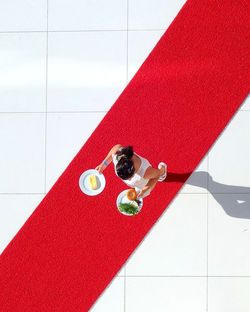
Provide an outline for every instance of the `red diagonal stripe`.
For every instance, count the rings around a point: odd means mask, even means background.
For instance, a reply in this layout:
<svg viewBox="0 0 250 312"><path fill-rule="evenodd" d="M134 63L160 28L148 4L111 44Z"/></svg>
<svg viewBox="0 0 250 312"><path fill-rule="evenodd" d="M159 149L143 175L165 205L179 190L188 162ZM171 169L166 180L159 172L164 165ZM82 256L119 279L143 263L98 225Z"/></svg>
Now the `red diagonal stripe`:
<svg viewBox="0 0 250 312"><path fill-rule="evenodd" d="M193 171L229 121L249 92L249 3L244 1L192 1L187 1L175 19L141 67L94 132L22 228L1 255L0 280L0 310L5 312L42 311L87 311L116 274L177 193L184 181L173 181L169 183L159 183L145 201L142 211L134 217L126 217L118 212L115 204L117 195L127 186L114 175L112 165L105 172L107 185L104 191L96 197L89 197L80 192L77 181L82 172L97 165L105 157L112 145L119 143L125 145L132 144L137 152L148 159L156 167L159 161L167 161L169 171L177 173L189 173Z"/></svg>

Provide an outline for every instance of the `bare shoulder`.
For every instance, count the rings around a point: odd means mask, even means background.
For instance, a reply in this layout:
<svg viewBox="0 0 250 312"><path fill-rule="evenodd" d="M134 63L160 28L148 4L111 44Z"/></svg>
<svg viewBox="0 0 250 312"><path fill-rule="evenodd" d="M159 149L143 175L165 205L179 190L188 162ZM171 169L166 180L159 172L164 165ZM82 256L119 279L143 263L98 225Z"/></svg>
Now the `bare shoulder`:
<svg viewBox="0 0 250 312"><path fill-rule="evenodd" d="M123 147L121 144L117 144L115 145L114 145L112 149L116 152L118 150Z"/></svg>
<svg viewBox="0 0 250 312"><path fill-rule="evenodd" d="M113 146L111 150L111 155L117 154L115 153L123 146L121 144L117 144Z"/></svg>
<svg viewBox="0 0 250 312"><path fill-rule="evenodd" d="M141 165L141 160L139 156L135 153L134 154L132 157L132 160L134 164L135 169L136 173L139 169Z"/></svg>

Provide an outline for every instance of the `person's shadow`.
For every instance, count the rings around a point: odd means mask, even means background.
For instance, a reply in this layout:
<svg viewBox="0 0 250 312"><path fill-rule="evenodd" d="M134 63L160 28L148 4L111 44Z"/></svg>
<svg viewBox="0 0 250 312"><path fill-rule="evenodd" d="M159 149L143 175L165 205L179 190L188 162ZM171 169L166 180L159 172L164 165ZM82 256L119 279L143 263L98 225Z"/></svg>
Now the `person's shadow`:
<svg viewBox="0 0 250 312"><path fill-rule="evenodd" d="M166 180L163 181L168 183L175 182L182 182L207 189L218 203L219 203L227 214L233 217L240 218L245 218L250 219L250 187L228 185L219 183L213 180L212 176L208 172L202 171L196 172L178 173L168 172Z"/></svg>

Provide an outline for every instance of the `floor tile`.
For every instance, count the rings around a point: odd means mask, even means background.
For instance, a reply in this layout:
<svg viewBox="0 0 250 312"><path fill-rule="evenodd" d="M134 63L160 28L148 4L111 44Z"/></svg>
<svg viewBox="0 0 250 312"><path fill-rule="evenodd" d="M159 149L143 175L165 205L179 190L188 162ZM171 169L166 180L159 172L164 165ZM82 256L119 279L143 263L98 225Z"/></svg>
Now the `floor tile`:
<svg viewBox="0 0 250 312"><path fill-rule="evenodd" d="M46 103L46 33L0 33L0 95L1 99L0 106L0 112L41 112L45 111Z"/></svg>
<svg viewBox="0 0 250 312"><path fill-rule="evenodd" d="M250 134L250 111L238 111L219 137L209 152L209 173L211 176L208 183L210 193L250 193L250 167L249 163L250 155L250 145L247 134Z"/></svg>
<svg viewBox="0 0 250 312"><path fill-rule="evenodd" d="M157 30L155 31L129 31L128 38L128 76L129 80L131 80L136 72L137 72L143 63L157 43L160 39L164 32L164 30Z"/></svg>
<svg viewBox="0 0 250 312"><path fill-rule="evenodd" d="M100 296L99 297L95 303L91 308L89 312L124 312L124 278L122 277L115 277Z"/></svg>
<svg viewBox="0 0 250 312"><path fill-rule="evenodd" d="M127 0L102 0L94 1L82 0L49 0L49 30L97 30L110 29L108 30L126 29L127 25Z"/></svg>
<svg viewBox="0 0 250 312"><path fill-rule="evenodd" d="M244 196L244 198L238 197L233 194L216 194L214 198L213 195L209 194L208 201L208 270L209 276L239 276L250 275L250 251L248 247L250 239L250 194Z"/></svg>
<svg viewBox="0 0 250 312"><path fill-rule="evenodd" d="M30 113L11 114L3 113L0 116L0 140L1 144L0 165L1 178L0 181L0 193L37 193L44 192L45 174L45 115L37 113L34 114Z"/></svg>
<svg viewBox="0 0 250 312"><path fill-rule="evenodd" d="M224 311L229 312L250 312L250 299L249 295L250 283L250 278L222 277L216 278L210 277L208 281L208 312L220 312Z"/></svg>
<svg viewBox="0 0 250 312"><path fill-rule="evenodd" d="M126 85L126 32L87 32L85 33L49 33L49 55L48 78L48 111L106 111L111 107Z"/></svg>
<svg viewBox="0 0 250 312"><path fill-rule="evenodd" d="M48 191L53 185L84 144L106 114L103 113L48 113L47 138L47 155L46 190Z"/></svg>
<svg viewBox="0 0 250 312"><path fill-rule="evenodd" d="M179 192L180 193L207 193L208 191L208 176L209 178L207 162L208 162L207 156L205 156L200 162L195 170L189 178L188 178L183 186Z"/></svg>
<svg viewBox="0 0 250 312"><path fill-rule="evenodd" d="M206 311L206 278L198 277L130 277L126 279L126 312L132 312L137 311L150 312L154 311L161 312L171 311L172 312L181 312L185 311L200 312Z"/></svg>
<svg viewBox="0 0 250 312"><path fill-rule="evenodd" d="M167 29L178 13L186 1L184 0L167 1L165 0L137 0L135 1L129 1L129 29Z"/></svg>
<svg viewBox="0 0 250 312"><path fill-rule="evenodd" d="M248 95L244 100L241 106L240 105L240 110L250 110L250 95Z"/></svg>
<svg viewBox="0 0 250 312"><path fill-rule="evenodd" d="M43 199L44 195L20 195L0 195L0 255L6 247L35 209L42 199Z"/></svg>
<svg viewBox="0 0 250 312"><path fill-rule="evenodd" d="M47 27L47 0L38 0L34 1L26 0L18 1L20 0L10 0L6 1L0 1L0 32L7 31L45 31Z"/></svg>
<svg viewBox="0 0 250 312"><path fill-rule="evenodd" d="M207 194L179 194L163 214L157 223L153 227L133 253L128 260L126 264L126 272L127 276L134 275L140 276L147 275L156 276L168 275L195 276L206 275L207 256L206 252L207 246L207 232L206 228L207 222Z"/></svg>
<svg viewBox="0 0 250 312"><path fill-rule="evenodd" d="M125 276L126 272L125 274L125 265L123 265L120 270L117 274L117 276Z"/></svg>

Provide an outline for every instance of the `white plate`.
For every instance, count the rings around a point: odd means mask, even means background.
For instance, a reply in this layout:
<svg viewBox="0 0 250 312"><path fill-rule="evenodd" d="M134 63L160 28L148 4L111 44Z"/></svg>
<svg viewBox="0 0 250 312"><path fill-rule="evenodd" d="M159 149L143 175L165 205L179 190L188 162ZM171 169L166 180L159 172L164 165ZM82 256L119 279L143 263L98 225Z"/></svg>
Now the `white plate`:
<svg viewBox="0 0 250 312"><path fill-rule="evenodd" d="M133 214L129 214L122 211L120 211L119 206L120 203L130 203L137 204L136 202L128 199L127 196L127 191L130 189L127 189L123 191L118 195L116 203L117 207L119 211L120 212L125 215L132 216L133 216ZM141 198L139 198L140 202L139 207L138 205L139 209L139 210L135 215L139 213L143 205L143 199Z"/></svg>
<svg viewBox="0 0 250 312"><path fill-rule="evenodd" d="M93 196L100 194L103 190L105 188L106 182L104 175L99 173L97 170L93 169L90 169L82 173L79 179L79 186L82 192L88 195ZM94 175L92 174L96 175L97 181L97 186L98 186L96 190L93 190L90 186L88 182L89 175Z"/></svg>

